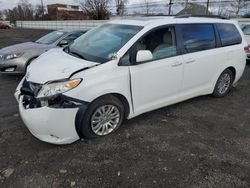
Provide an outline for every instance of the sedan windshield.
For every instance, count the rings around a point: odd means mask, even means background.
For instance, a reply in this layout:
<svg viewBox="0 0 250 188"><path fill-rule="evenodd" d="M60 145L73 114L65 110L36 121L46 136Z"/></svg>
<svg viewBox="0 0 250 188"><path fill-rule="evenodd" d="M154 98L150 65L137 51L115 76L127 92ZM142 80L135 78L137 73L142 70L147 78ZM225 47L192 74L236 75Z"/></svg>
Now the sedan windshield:
<svg viewBox="0 0 250 188"><path fill-rule="evenodd" d="M52 32L44 36L36 41L36 43L45 44L51 44L55 42L65 34L67 33L59 31L55 31L53 32Z"/></svg>
<svg viewBox="0 0 250 188"><path fill-rule="evenodd" d="M250 25L245 25L242 29L244 34L246 35L250 35Z"/></svg>
<svg viewBox="0 0 250 188"><path fill-rule="evenodd" d="M110 60L126 43L142 29L142 27L138 26L127 25L113 24L105 24L101 26L91 30L84 35L77 39L69 48L69 53L78 57L91 61L99 62L100 63L104 63Z"/></svg>

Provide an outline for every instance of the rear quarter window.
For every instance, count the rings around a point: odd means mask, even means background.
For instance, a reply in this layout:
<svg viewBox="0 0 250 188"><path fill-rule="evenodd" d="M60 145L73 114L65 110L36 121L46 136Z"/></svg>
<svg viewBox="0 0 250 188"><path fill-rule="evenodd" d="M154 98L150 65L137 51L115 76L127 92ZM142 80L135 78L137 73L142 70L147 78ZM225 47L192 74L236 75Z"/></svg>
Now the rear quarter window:
<svg viewBox="0 0 250 188"><path fill-rule="evenodd" d="M237 28L234 24L220 23L221 24L216 24L219 35L221 40L222 46L227 46L239 44L242 42L242 39L240 34Z"/></svg>

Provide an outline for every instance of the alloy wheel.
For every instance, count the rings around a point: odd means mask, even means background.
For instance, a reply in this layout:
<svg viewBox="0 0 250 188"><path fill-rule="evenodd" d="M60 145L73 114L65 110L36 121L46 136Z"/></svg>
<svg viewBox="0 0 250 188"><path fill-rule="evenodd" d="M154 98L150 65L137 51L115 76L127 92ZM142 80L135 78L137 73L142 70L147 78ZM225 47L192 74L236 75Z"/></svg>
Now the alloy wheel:
<svg viewBox="0 0 250 188"><path fill-rule="evenodd" d="M99 136L103 136L108 134L114 131L118 125L120 121L121 115L119 110L116 106L112 105L103 105L96 109L91 118L91 128L94 133Z"/></svg>

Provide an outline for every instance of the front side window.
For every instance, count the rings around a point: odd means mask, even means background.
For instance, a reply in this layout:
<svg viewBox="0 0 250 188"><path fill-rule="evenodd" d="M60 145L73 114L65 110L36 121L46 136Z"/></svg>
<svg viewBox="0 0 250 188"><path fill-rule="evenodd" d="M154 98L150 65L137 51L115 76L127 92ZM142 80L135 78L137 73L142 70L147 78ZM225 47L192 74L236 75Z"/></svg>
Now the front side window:
<svg viewBox="0 0 250 188"><path fill-rule="evenodd" d="M73 54L77 54L77 56L90 61L96 61L94 62L104 63L112 59L112 58L128 41L140 31L144 27L138 26L129 25L115 24L105 24L101 26L93 29L77 39L69 48L69 51Z"/></svg>
<svg viewBox="0 0 250 188"><path fill-rule="evenodd" d="M52 32L44 36L36 41L36 43L45 44L53 44L55 42L64 35L67 33L59 31L55 31L53 32Z"/></svg>
<svg viewBox="0 0 250 188"><path fill-rule="evenodd" d="M212 49L216 47L215 32L212 24L183 24L185 25L181 25L181 33L182 33L184 49L185 49L186 53L190 53L205 50Z"/></svg>
<svg viewBox="0 0 250 188"><path fill-rule="evenodd" d="M243 41L242 40L241 36L238 30L234 24L230 24L222 23L224 24L219 23L221 24L217 24L217 28L221 39L222 45L222 46L226 46L239 44Z"/></svg>
<svg viewBox="0 0 250 188"><path fill-rule="evenodd" d="M136 62L136 55L138 51L143 50L148 50L152 53L153 57L152 61L154 61L178 55L177 54L177 48L176 43L175 32L174 27L164 27L166 28L157 29L150 32L137 41L129 51L121 58L120 63L122 65L128 65L132 64Z"/></svg>
<svg viewBox="0 0 250 188"><path fill-rule="evenodd" d="M158 29L156 30L151 32L142 38L135 44L135 49L137 53L140 50L150 50L153 56L153 60L158 60L174 56L177 54L177 49L176 45L174 28L173 27L170 27L166 28Z"/></svg>

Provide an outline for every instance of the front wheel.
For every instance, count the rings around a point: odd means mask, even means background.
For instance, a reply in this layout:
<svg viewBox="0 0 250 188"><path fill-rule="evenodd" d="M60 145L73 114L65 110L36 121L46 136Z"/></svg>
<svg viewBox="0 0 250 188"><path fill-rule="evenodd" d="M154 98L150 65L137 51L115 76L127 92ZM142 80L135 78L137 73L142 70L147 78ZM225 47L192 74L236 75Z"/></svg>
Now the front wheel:
<svg viewBox="0 0 250 188"><path fill-rule="evenodd" d="M91 104L82 118L82 119L80 127L81 133L85 138L92 138L105 136L115 131L119 128L123 121L124 117L124 107L121 101L115 97L113 96L105 96L101 98L96 100Z"/></svg>
<svg viewBox="0 0 250 188"><path fill-rule="evenodd" d="M232 71L228 69L226 69L226 70L222 72L222 73L218 79L213 93L213 96L220 98L226 96L230 90L233 83L234 77L234 75Z"/></svg>

